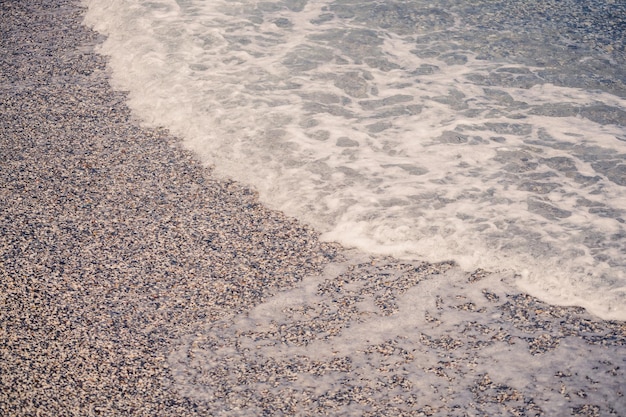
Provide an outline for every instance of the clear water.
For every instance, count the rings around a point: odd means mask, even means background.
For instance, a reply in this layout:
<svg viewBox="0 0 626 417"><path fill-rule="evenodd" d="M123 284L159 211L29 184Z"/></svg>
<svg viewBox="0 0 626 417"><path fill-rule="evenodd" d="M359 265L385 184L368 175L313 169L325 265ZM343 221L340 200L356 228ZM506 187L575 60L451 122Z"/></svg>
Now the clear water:
<svg viewBox="0 0 626 417"><path fill-rule="evenodd" d="M434 261L453 260L468 272L477 268L512 273L519 288L550 303L582 306L602 318L626 320L626 5L621 1L445 1L286 0L282 1L214 0L84 0L89 8L86 22L109 37L101 49L111 57L114 86L130 92L129 105L146 124L167 127L221 174L252 185L266 204L303 220L323 231L323 237L371 253Z"/></svg>
<svg viewBox="0 0 626 417"><path fill-rule="evenodd" d="M397 416L550 416L583 415L616 416L626 409L626 399L623 393L626 370L622 338L608 336L606 327L594 328L594 323L578 313L570 313L570 321L564 324L555 309L533 301L516 303L525 296L513 296L507 278L496 274L471 282L456 268L439 267L439 273L432 275L433 269L417 264L387 264L383 260L354 257L346 264L331 264L321 276L308 277L294 287L270 297L247 313L217 321L207 321L206 327L183 338L170 352L168 362L177 389L185 397L210 404L213 415L236 416L264 415ZM584 337L572 336L582 329Z"/></svg>

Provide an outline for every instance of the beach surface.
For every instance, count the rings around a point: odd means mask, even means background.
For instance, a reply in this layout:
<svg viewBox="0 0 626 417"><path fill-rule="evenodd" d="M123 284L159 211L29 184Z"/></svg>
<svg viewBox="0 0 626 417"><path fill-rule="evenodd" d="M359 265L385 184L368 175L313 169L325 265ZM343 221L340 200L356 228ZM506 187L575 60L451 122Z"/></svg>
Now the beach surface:
<svg viewBox="0 0 626 417"><path fill-rule="evenodd" d="M451 262L433 264L372 257L320 240L317 231L260 204L253 189L214 175L166 131L143 128L125 105L126 95L109 87L106 57L94 53L102 38L81 24L84 12L76 0L1 1L0 6L0 416L54 415L187 416L206 415L557 415L626 416L626 323L596 319L581 308L552 306L516 291L507 274L487 271L461 271Z"/></svg>

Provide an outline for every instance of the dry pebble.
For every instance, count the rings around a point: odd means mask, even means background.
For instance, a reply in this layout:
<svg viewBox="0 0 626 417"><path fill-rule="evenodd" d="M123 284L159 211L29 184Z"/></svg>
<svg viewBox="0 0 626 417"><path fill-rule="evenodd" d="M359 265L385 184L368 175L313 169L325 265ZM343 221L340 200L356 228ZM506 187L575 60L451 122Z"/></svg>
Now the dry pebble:
<svg viewBox="0 0 626 417"><path fill-rule="evenodd" d="M435 264L366 256L320 240L316 231L260 204L254 191L237 183L216 177L165 130L142 128L125 105L126 95L109 87L106 58L93 52L102 37L80 25L84 11L77 0L0 1L0 415L116 416L301 415L459 415L555 415L544 398L558 398L566 415L624 416L626 323L594 319L583 308L551 306L502 284L501 274L480 270L465 274L451 262ZM484 362L507 349L531 359L534 369L549 368L552 375L525 375L531 380L508 380ZM589 358L589 364L553 363L555 354L566 347ZM391 330L376 330L377 323L393 323Z"/></svg>

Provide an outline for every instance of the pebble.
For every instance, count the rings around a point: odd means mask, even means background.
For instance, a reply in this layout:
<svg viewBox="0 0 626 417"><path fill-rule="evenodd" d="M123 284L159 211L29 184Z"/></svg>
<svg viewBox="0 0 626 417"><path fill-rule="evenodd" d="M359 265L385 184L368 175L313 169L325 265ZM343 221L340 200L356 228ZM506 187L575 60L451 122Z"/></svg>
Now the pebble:
<svg viewBox="0 0 626 417"><path fill-rule="evenodd" d="M491 288L493 273L482 270L470 272L458 287L433 286L417 319L422 324L409 334L393 334L385 340L359 340L350 351L335 342L349 336L351 329L381 320L400 320L407 312L406 295L459 269L451 262L436 264L369 257L320 240L316 231L260 204L253 189L215 176L165 130L142 128L125 105L126 95L109 87L106 58L93 52L103 38L81 25L83 10L77 0L0 1L0 416L51 415L116 416L285 415L551 415L540 399L552 394L566 402L564 412L580 415L619 415L624 412L624 354L626 323L599 321L580 308L552 306L516 291ZM521 346L539 368L549 357L564 345L583 346L582 354L603 358L594 365L608 385L583 380L584 370L563 365L549 380L526 385L503 380L496 370L485 371L481 355L491 347ZM269 319L253 319L254 310L302 292L305 283L314 283L314 297L285 307Z"/></svg>

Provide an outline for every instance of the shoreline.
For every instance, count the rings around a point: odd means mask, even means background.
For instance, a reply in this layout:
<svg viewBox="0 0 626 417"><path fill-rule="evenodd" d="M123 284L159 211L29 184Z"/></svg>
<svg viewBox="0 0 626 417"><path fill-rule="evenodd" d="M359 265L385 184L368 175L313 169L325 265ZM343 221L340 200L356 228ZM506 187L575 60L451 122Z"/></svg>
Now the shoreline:
<svg viewBox="0 0 626 417"><path fill-rule="evenodd" d="M16 1L1 3L0 114L0 250L0 341L0 415L144 415L148 416L369 414L462 415L461 405L474 407L473 412L551 415L549 403L559 412L583 415L617 415L626 408L626 359L617 353L626 345L626 323L595 319L581 308L550 306L501 284L501 277L481 271L466 274L447 263L434 265L356 254L331 243L320 242L318 232L263 206L250 188L216 177L164 130L141 128L125 104L126 95L109 87L106 58L93 52L102 37L81 25L83 11L76 1L34 0L26 5ZM486 360L489 349L531 359L538 371L544 366L562 376L546 375L534 388L499 376ZM602 364L552 363L562 350L575 357L602 358ZM595 366L602 374L602 386L583 380ZM379 321L395 326L389 332L371 332ZM410 366L406 381L390 378ZM420 307L414 309L409 296L420 296ZM370 337L348 335L357 328ZM432 291L432 297L421 296L423 287ZM442 395L427 390L436 385ZM398 317L411 317L409 326Z"/></svg>

